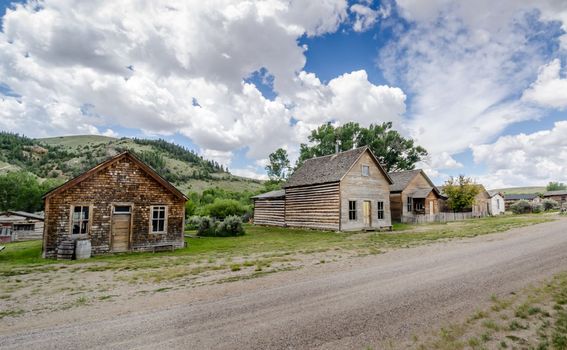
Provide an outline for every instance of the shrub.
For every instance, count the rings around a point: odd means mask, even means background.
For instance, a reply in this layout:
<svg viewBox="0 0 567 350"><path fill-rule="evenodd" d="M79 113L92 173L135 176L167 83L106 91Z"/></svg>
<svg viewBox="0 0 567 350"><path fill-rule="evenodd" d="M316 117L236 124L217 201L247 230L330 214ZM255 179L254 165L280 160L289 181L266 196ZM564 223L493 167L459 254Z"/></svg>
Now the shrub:
<svg viewBox="0 0 567 350"><path fill-rule="evenodd" d="M543 205L538 203L533 203L532 206L532 210L531 208L532 213L541 213L544 209Z"/></svg>
<svg viewBox="0 0 567 350"><path fill-rule="evenodd" d="M219 223L216 227L216 235L221 237L232 236L236 236L243 235L244 231L241 218L237 216L227 216L224 221Z"/></svg>
<svg viewBox="0 0 567 350"><path fill-rule="evenodd" d="M555 209L559 207L559 203L557 201L550 199L544 199L542 203L544 210L547 211Z"/></svg>
<svg viewBox="0 0 567 350"><path fill-rule="evenodd" d="M532 206L529 201L523 200L521 200L511 205L510 208L514 214L521 214L528 213L532 211Z"/></svg>
<svg viewBox="0 0 567 350"><path fill-rule="evenodd" d="M215 199L213 203L208 205L203 208L203 214L212 217L219 219L223 219L227 217L236 215L238 216L242 215L246 212L246 208L242 204L235 200L231 199Z"/></svg>
<svg viewBox="0 0 567 350"><path fill-rule="evenodd" d="M186 222L186 229L191 230L196 230L199 228L201 221L201 217L199 216L190 216Z"/></svg>
<svg viewBox="0 0 567 350"><path fill-rule="evenodd" d="M225 220L221 222L213 220L209 217L203 217L199 218L199 222L197 235L200 236L221 237L238 236L245 234L241 218L237 216L227 216Z"/></svg>
<svg viewBox="0 0 567 350"><path fill-rule="evenodd" d="M216 222L214 221L209 217L201 217L200 220L197 230L198 230L197 235L200 236L215 236L215 230Z"/></svg>

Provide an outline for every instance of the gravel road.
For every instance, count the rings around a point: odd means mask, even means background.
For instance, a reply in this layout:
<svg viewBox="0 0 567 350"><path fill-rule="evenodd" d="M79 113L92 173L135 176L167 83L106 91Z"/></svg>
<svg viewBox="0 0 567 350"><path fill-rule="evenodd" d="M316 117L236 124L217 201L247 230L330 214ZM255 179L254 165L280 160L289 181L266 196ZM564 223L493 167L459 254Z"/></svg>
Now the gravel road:
<svg viewBox="0 0 567 350"><path fill-rule="evenodd" d="M492 294L503 295L567 269L567 218L557 221L469 239L440 243L308 268L298 271L283 272L257 279L189 289L179 292L134 299L123 305L115 305L56 313L37 320L18 320L0 325L0 349L108 348L117 349L135 348L154 349L363 349L369 347L381 348L383 344L398 345L412 336L466 316L486 304Z"/></svg>

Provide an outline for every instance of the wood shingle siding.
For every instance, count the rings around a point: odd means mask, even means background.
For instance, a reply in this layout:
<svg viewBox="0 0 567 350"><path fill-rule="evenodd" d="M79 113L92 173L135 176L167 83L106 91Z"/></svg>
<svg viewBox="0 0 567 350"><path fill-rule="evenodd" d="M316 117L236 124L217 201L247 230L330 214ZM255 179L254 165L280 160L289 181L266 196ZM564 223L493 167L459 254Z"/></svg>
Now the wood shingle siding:
<svg viewBox="0 0 567 350"><path fill-rule="evenodd" d="M130 220L120 220L122 225L130 223L125 232L123 227L115 227L126 233L126 237L120 237L120 250L135 251L151 250L156 246L167 244L176 247L184 247L184 233L185 197L171 185L157 175L153 170L130 154L126 152L107 161L46 195L45 200L44 257L55 257L58 244L64 240L86 238L91 241L93 255L113 252L113 237L116 233L113 228L113 215L130 215ZM88 207L88 228L86 234L73 234L72 216L75 207ZM165 231L158 233L151 232L152 206L166 206ZM130 207L130 213L114 213L114 207Z"/></svg>
<svg viewBox="0 0 567 350"><path fill-rule="evenodd" d="M340 220L339 216L340 212L340 197L339 182L335 183L296 187L286 189L285 204L285 222L287 226L323 229L330 230L339 230Z"/></svg>

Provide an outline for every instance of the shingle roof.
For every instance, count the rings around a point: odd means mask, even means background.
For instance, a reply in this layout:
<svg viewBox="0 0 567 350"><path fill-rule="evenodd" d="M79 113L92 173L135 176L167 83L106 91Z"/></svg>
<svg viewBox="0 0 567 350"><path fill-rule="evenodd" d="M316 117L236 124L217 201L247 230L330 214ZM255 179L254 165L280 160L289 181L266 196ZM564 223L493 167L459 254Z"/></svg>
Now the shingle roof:
<svg viewBox="0 0 567 350"><path fill-rule="evenodd" d="M388 173L392 179L394 183L390 187L390 192L401 192L407 187L411 180L421 172L421 169L417 169L413 170L403 171L398 172L394 172Z"/></svg>
<svg viewBox="0 0 567 350"><path fill-rule="evenodd" d="M505 200L532 200L539 196L536 194L506 194L504 197Z"/></svg>
<svg viewBox="0 0 567 350"><path fill-rule="evenodd" d="M423 189L418 189L413 192L410 194L407 196L418 199L422 199L427 198L428 195L432 192L434 188L432 186L431 188Z"/></svg>
<svg viewBox="0 0 567 350"><path fill-rule="evenodd" d="M549 191L544 193L544 196L562 196L567 195L567 190L558 190L556 191Z"/></svg>
<svg viewBox="0 0 567 350"><path fill-rule="evenodd" d="M489 195L491 198L497 195L502 195L502 193L498 191L487 191Z"/></svg>
<svg viewBox="0 0 567 350"><path fill-rule="evenodd" d="M368 150L374 156L367 146L354 149L336 154L313 158L306 160L302 166L296 170L283 187L285 188L292 187L319 184L335 182L340 181L362 154ZM391 182L391 179L376 159L377 165L383 173L387 180Z"/></svg>
<svg viewBox="0 0 567 350"><path fill-rule="evenodd" d="M8 210L10 211L1 212L0 215L4 215L5 214L10 215L14 215L43 221L44 219L45 218L41 215L31 213L20 211L14 211Z"/></svg>
<svg viewBox="0 0 567 350"><path fill-rule="evenodd" d="M272 191L265 193L261 194L251 197L253 199L257 199L276 198L280 198L285 197L285 190L274 190L276 191Z"/></svg>

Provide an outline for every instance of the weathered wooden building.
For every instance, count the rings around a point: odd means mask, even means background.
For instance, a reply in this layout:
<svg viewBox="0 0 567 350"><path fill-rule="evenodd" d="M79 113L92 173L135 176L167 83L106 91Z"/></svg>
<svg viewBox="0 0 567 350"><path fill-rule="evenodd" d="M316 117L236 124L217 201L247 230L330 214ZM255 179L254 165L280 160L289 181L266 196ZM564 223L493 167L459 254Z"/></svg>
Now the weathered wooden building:
<svg viewBox="0 0 567 350"><path fill-rule="evenodd" d="M537 203L541 202L541 198L536 194L505 194L504 197L505 206L505 210L509 210L511 206L519 201L524 200L533 203Z"/></svg>
<svg viewBox="0 0 567 350"><path fill-rule="evenodd" d="M403 222L414 222L415 216L424 215L433 216L439 214L441 210L441 204L440 200L443 198L436 186L432 182L422 169L412 170L388 173L394 182L390 187L390 198L392 215L392 219Z"/></svg>
<svg viewBox="0 0 567 350"><path fill-rule="evenodd" d="M549 191L544 193L543 196L544 199L550 199L555 201L559 204L561 208L565 208L567 205L567 191L565 190L558 190L556 191Z"/></svg>
<svg viewBox="0 0 567 350"><path fill-rule="evenodd" d="M252 197L254 204L254 224L273 226L285 226L285 190L276 190Z"/></svg>
<svg viewBox="0 0 567 350"><path fill-rule="evenodd" d="M326 156L306 160L294 173L284 186L284 192L269 193L255 198L255 223L259 224L331 230L338 231L379 229L391 227L389 188L392 181L367 146Z"/></svg>
<svg viewBox="0 0 567 350"><path fill-rule="evenodd" d="M117 252L152 250L161 247L179 248L184 246L184 218L186 197L178 190L148 166L128 152L124 152L100 164L44 195L45 205L45 222L43 236L43 257L54 257L59 244L64 241L80 239L90 239L93 254Z"/></svg>
<svg viewBox="0 0 567 350"><path fill-rule="evenodd" d="M473 204L472 213L474 217L483 217L491 215L491 197L490 195L483 185L478 184L479 191L477 195L475 196L475 200Z"/></svg>
<svg viewBox="0 0 567 350"><path fill-rule="evenodd" d="M43 215L36 214L19 211L6 211L0 213L0 231L1 241L19 241L41 239L43 231L43 225L44 219Z"/></svg>

